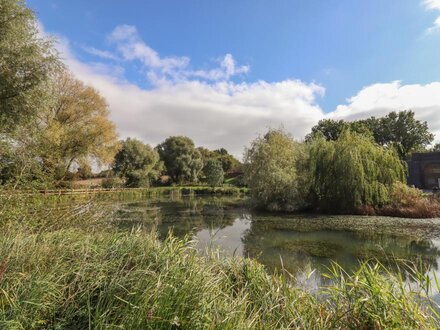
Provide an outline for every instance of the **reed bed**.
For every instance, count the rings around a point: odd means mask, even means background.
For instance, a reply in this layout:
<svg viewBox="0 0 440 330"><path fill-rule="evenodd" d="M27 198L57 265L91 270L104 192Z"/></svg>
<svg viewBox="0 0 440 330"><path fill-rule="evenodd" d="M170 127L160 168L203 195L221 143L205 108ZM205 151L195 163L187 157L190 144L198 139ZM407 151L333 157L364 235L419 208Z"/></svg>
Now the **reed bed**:
<svg viewBox="0 0 440 330"><path fill-rule="evenodd" d="M34 203L32 212L19 211L30 204L24 200L0 206L1 231L0 244L0 329L436 329L440 320L438 307L428 294L437 283L414 268L410 273L412 285L377 262L362 263L356 272L348 273L335 264L327 274L333 284L314 294L294 286L289 274L281 271L277 274L269 275L261 264L247 258L225 258L215 251L198 252L190 238L181 240L170 236L161 243L154 232L146 232L139 229L126 232L113 228L107 219L112 211L97 207L92 200L66 207L53 208L47 212L44 203Z"/></svg>

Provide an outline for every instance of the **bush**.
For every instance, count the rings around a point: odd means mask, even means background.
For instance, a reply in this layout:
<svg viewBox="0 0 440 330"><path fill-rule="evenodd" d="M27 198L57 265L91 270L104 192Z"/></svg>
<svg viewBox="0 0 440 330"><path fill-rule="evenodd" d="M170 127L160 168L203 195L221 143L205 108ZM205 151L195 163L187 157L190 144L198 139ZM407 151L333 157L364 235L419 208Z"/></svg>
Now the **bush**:
<svg viewBox="0 0 440 330"><path fill-rule="evenodd" d="M390 190L390 204L379 209L377 213L382 215L391 216L411 218L431 218L440 217L440 200L438 196L434 195L424 196L422 191L416 188L410 187L401 183L395 183Z"/></svg>
<svg viewBox="0 0 440 330"><path fill-rule="evenodd" d="M411 207L417 205L423 197L423 192L415 187L409 187L408 185L398 182L391 187L390 192L390 201L392 206L401 207Z"/></svg>
<svg viewBox="0 0 440 330"><path fill-rule="evenodd" d="M123 186L124 184L123 180L121 178L117 177L109 177L102 180L102 188L108 189L115 188L119 188Z"/></svg>

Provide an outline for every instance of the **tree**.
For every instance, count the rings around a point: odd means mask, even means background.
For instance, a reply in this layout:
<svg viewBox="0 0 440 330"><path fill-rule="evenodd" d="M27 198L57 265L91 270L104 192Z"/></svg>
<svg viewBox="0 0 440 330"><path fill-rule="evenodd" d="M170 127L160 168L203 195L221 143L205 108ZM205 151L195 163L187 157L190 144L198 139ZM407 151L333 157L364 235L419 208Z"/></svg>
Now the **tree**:
<svg viewBox="0 0 440 330"><path fill-rule="evenodd" d="M344 131L336 141L327 141L321 137L311 142L308 146L309 159L307 167L311 174L311 190L314 206L321 211L354 212L359 206L369 206L376 207L384 205L389 201L389 190L395 182L405 182L406 173L404 165L393 148L385 148L376 144L371 138L349 131Z"/></svg>
<svg viewBox="0 0 440 330"><path fill-rule="evenodd" d="M413 152L423 150L434 140L434 135L430 132L426 121L422 122L415 119L415 113L412 111L401 111L399 112L392 112L382 118L377 119L373 117L364 121L370 128L373 133L374 138L377 143L383 146L394 146L396 149L401 159L407 159Z"/></svg>
<svg viewBox="0 0 440 330"><path fill-rule="evenodd" d="M310 141L318 137L323 137L327 140L337 140L343 131L349 128L349 123L342 120L323 119L318 122L318 124L313 127L311 133L306 136L306 141Z"/></svg>
<svg viewBox="0 0 440 330"><path fill-rule="evenodd" d="M304 166L306 160L305 145L294 141L288 134L281 130L270 130L267 134L254 140L251 144L250 148L245 151L244 163L245 177L249 187L253 201L259 206L271 210L293 211L302 208L306 206L306 197L308 190L307 177Z"/></svg>
<svg viewBox="0 0 440 330"><path fill-rule="evenodd" d="M90 159L100 164L111 164L118 147L115 125L109 118L108 106L104 98L93 88L76 79L69 72L63 71L54 76L52 88L52 102L41 119L41 127L43 134L41 141L42 149L41 157L45 168L52 173L58 181L62 181L69 170L74 163L87 163Z"/></svg>
<svg viewBox="0 0 440 330"><path fill-rule="evenodd" d="M213 187L220 186L223 184L224 178L224 173L221 162L215 159L209 159L203 170L208 184Z"/></svg>
<svg viewBox="0 0 440 330"><path fill-rule="evenodd" d="M213 151L214 155L214 158L218 159L221 163L224 172L227 173L232 171L238 168L240 164L240 163L234 156L230 155L226 149L222 148Z"/></svg>
<svg viewBox="0 0 440 330"><path fill-rule="evenodd" d="M47 86L51 73L60 66L57 54L50 40L40 37L38 32L36 19L32 11L27 8L24 0L2 0L0 6L0 131L11 131L18 125L32 120L44 106L47 94Z"/></svg>
<svg viewBox="0 0 440 330"><path fill-rule="evenodd" d="M348 129L354 132L368 136L372 135L376 143L382 146L389 147L394 147L397 151L401 159L407 159L413 152L425 150L428 145L433 141L434 136L429 131L427 123L415 119L415 115L413 111L402 111L400 112L390 112L387 116L380 118L371 117L367 119L348 122L341 120L338 121L329 119L321 120L317 125L312 128L312 132L306 136L306 141L310 141L317 137L322 136L328 141L332 140L334 141L338 139L342 132Z"/></svg>
<svg viewBox="0 0 440 330"><path fill-rule="evenodd" d="M122 142L122 147L117 153L114 160L113 167L114 173L124 179L127 187L136 187L149 186L152 180L156 179L160 173L161 169L161 164L158 152L146 144L145 144L138 140L129 138Z"/></svg>
<svg viewBox="0 0 440 330"><path fill-rule="evenodd" d="M182 136L174 136L168 138L162 143L157 146L158 151L161 159L164 163L167 173L173 181L180 184L186 182L197 182L200 173L203 167L202 157L200 151L196 149L193 142L190 138Z"/></svg>

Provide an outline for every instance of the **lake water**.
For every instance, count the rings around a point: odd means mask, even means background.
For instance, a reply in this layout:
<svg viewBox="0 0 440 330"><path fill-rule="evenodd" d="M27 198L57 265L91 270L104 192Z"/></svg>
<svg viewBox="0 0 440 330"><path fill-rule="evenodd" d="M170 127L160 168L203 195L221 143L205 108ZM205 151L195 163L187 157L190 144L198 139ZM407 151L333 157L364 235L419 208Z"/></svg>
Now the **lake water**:
<svg viewBox="0 0 440 330"><path fill-rule="evenodd" d="M356 269L361 261L374 258L394 269L408 261L422 265L429 274L439 273L440 255L440 219L409 219L381 217L311 215L292 215L254 212L248 208L245 199L218 197L184 197L178 198L151 199L120 202L115 204L113 223L122 229L142 228L146 230L157 230L161 239L165 238L171 230L178 237L190 236L197 240L197 247L201 250L208 249L220 249L222 254L232 256L244 256L256 259L267 267L268 271L284 268L296 278L298 284L313 290L325 284L325 278L321 276L335 260L347 270Z"/></svg>

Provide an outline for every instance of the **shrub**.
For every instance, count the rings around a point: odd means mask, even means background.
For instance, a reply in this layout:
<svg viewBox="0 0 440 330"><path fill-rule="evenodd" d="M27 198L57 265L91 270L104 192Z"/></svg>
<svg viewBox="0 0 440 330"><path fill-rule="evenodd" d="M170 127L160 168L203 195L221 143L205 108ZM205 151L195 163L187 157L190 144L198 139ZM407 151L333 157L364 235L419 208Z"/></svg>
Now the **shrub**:
<svg viewBox="0 0 440 330"><path fill-rule="evenodd" d="M417 188L411 187L407 185L400 182L396 182L398 183L393 184L390 190L390 201L392 206L403 207L409 207L414 206L419 203L423 196L423 192Z"/></svg>
<svg viewBox="0 0 440 330"><path fill-rule="evenodd" d="M422 191L416 188L410 187L401 183L395 183L390 190L390 197L391 201L390 204L383 207L378 210L378 213L382 215L412 218L432 218L440 216L440 200L438 196L434 195L424 196Z"/></svg>
<svg viewBox="0 0 440 330"><path fill-rule="evenodd" d="M123 186L124 184L123 180L121 178L117 177L109 177L102 180L102 188L108 189L113 188L119 188Z"/></svg>

